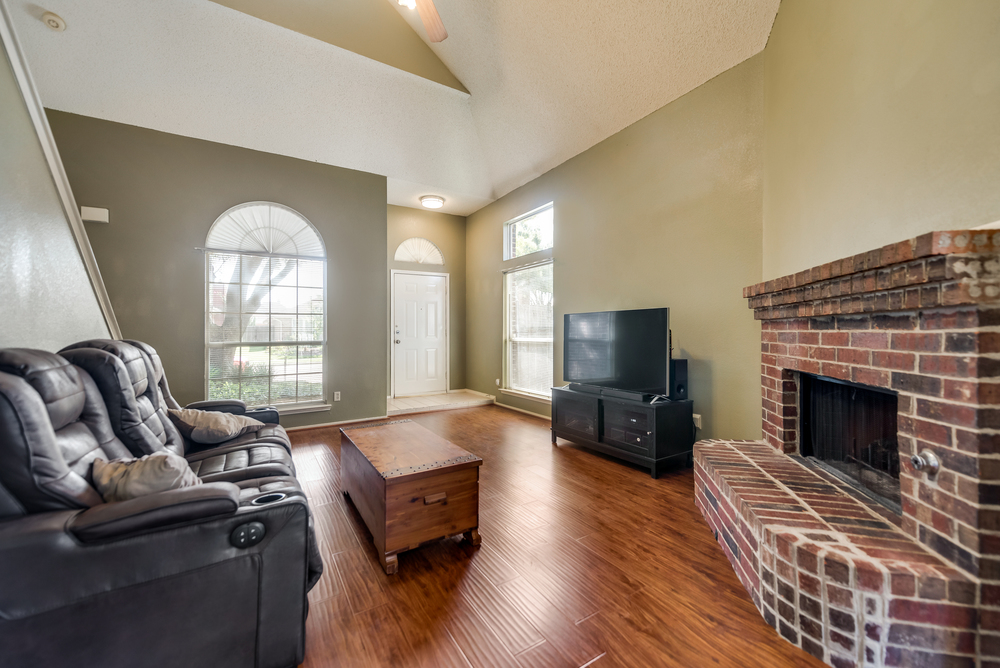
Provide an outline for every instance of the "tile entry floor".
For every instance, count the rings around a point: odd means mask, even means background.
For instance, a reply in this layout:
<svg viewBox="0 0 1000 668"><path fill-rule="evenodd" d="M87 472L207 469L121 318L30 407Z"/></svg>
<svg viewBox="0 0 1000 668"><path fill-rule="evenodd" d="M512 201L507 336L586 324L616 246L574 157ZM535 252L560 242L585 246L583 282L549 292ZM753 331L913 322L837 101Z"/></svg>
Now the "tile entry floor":
<svg viewBox="0 0 1000 668"><path fill-rule="evenodd" d="M456 409L495 404L495 397L464 389L439 394L404 397L389 398L387 404L387 416L394 416L432 411Z"/></svg>

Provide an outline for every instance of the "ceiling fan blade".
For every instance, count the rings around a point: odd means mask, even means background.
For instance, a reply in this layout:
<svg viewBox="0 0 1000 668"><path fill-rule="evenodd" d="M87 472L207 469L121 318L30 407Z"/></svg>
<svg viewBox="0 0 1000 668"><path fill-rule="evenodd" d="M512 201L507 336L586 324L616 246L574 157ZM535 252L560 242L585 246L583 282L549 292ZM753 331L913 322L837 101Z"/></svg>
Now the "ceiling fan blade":
<svg viewBox="0 0 1000 668"><path fill-rule="evenodd" d="M447 38L448 34L444 27L440 17L432 0L416 0L416 7L429 38L431 42L440 42Z"/></svg>

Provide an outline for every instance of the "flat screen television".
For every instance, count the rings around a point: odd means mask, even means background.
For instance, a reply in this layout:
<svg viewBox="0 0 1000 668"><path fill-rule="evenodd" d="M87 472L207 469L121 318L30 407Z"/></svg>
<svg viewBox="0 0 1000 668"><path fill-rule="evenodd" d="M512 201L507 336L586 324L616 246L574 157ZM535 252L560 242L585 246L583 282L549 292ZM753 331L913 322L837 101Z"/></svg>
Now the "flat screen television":
<svg viewBox="0 0 1000 668"><path fill-rule="evenodd" d="M669 386L670 340L669 308L658 308L569 314L564 315L564 379L572 383L652 394L666 394Z"/></svg>

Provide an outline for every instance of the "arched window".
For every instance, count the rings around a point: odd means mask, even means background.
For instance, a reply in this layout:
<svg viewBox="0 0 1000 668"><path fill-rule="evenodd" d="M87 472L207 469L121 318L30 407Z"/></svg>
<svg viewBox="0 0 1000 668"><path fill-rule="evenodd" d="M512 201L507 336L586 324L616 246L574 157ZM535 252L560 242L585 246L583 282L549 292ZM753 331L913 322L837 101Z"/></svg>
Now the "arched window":
<svg viewBox="0 0 1000 668"><path fill-rule="evenodd" d="M326 342L325 299L326 260L324 242L315 227L298 212L284 206L267 202L251 202L231 208L213 223L206 240L207 307L206 328L207 354L207 395L209 399L241 398L249 405L325 404L324 361Z"/></svg>
<svg viewBox="0 0 1000 668"><path fill-rule="evenodd" d="M404 241L398 246L394 256L394 261L412 262L424 264L439 265L444 265L444 260L443 255L436 245L432 242L424 238L414 237Z"/></svg>

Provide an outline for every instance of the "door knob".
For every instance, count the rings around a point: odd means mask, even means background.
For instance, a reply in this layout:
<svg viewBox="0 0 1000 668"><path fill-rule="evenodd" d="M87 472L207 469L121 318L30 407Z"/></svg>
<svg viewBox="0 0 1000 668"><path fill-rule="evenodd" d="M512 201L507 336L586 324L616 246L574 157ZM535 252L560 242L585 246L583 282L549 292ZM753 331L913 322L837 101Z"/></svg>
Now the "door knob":
<svg viewBox="0 0 1000 668"><path fill-rule="evenodd" d="M398 340L397 338L395 341L396 344L399 344L400 342L399 338Z"/></svg>

